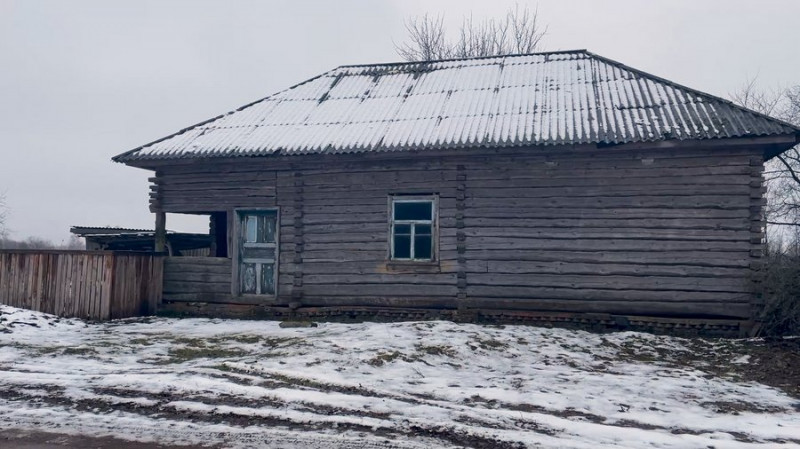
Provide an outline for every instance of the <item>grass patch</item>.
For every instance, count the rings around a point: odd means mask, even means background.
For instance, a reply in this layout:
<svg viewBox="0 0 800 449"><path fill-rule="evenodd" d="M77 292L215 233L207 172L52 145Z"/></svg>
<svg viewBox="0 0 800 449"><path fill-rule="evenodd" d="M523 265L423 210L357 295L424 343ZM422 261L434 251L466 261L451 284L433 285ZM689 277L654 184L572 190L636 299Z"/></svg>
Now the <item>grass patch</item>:
<svg viewBox="0 0 800 449"><path fill-rule="evenodd" d="M392 351L390 352L380 352L374 357L366 362L368 364L375 367L380 367L387 363L390 363L398 359L402 359L407 360L407 359L403 354L398 351Z"/></svg>
<svg viewBox="0 0 800 449"><path fill-rule="evenodd" d="M769 406L738 401L712 401L699 403L702 407L713 411L717 413L722 413L736 415L744 412L757 413L779 413L786 412L789 411L781 407Z"/></svg>
<svg viewBox="0 0 800 449"><path fill-rule="evenodd" d="M220 337L214 337L202 340L198 339L176 339L175 342L198 346L202 346L202 344L214 344L218 345L231 343L250 344L256 344L260 343L266 347L271 347L292 346L304 344L303 339L296 337L272 337L259 335L245 334L239 334Z"/></svg>
<svg viewBox="0 0 800 449"><path fill-rule="evenodd" d="M450 346L446 345L426 345L418 344L414 346L418 352L426 354L433 356L444 356L452 358L455 358L458 354L456 350Z"/></svg>
<svg viewBox="0 0 800 449"><path fill-rule="evenodd" d="M263 345L268 347L289 346L294 346L304 344L303 340L301 338L293 337L262 337Z"/></svg>
<svg viewBox="0 0 800 449"><path fill-rule="evenodd" d="M177 338L173 341L184 346L169 348L167 358L157 362L157 364L174 364L199 359L220 359L241 357L247 354L244 350L237 348L228 348L213 344L218 339L181 338Z"/></svg>
<svg viewBox="0 0 800 449"><path fill-rule="evenodd" d="M509 348L508 344L502 341L495 339L491 338L487 338L483 339L478 337L473 338L473 340L477 345L477 347L487 351L495 351L504 350Z"/></svg>
<svg viewBox="0 0 800 449"><path fill-rule="evenodd" d="M180 348L170 349L168 353L168 359L158 363L161 364L172 364L181 363L192 360L201 359L209 359L232 358L240 357L246 354L244 351L236 349L229 349L217 347L186 347Z"/></svg>
<svg viewBox="0 0 800 449"><path fill-rule="evenodd" d="M375 367L379 367L397 360L401 360L408 363L413 363L418 362L429 366L433 366L424 360L420 353L416 353L411 355L396 351L380 351L372 358L366 361L367 364ZM446 355L449 357L454 357L457 352L446 346L423 346L428 352L424 350L419 352L435 355ZM416 345L419 351L420 345Z"/></svg>
<svg viewBox="0 0 800 449"><path fill-rule="evenodd" d="M81 355L88 356L97 354L97 352L94 348L86 346L35 346L17 343L8 345L25 351L34 353L39 356L56 355Z"/></svg>
<svg viewBox="0 0 800 449"><path fill-rule="evenodd" d="M261 336L255 335L247 335L244 334L240 335L235 335L228 338L228 339L239 343L248 344L254 344L259 342L262 340Z"/></svg>
<svg viewBox="0 0 800 449"><path fill-rule="evenodd" d="M284 357L290 355L284 351L273 351L276 349L302 343L302 339L295 337L267 337L249 334L234 335L205 338L194 338L180 337L167 339L175 346L168 349L166 357L155 362L155 364L175 364L198 359L225 359L251 356L260 358L273 357ZM140 345L153 345L149 338L140 338L130 341ZM267 351L239 347L235 345L260 345Z"/></svg>
<svg viewBox="0 0 800 449"><path fill-rule="evenodd" d="M189 338L180 337L173 340L174 344L179 344L184 345L190 347L204 347L211 343L217 343L213 340L217 339L211 339Z"/></svg>
<svg viewBox="0 0 800 449"><path fill-rule="evenodd" d="M62 352L65 355L95 355L98 353L95 349L88 347L65 347Z"/></svg>

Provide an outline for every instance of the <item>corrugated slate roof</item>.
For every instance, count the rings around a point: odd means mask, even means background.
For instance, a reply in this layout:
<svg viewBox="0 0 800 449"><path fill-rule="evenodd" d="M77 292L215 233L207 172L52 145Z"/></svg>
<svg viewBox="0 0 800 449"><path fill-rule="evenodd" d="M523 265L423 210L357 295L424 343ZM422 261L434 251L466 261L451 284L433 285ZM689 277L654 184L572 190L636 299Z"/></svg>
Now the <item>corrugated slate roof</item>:
<svg viewBox="0 0 800 449"><path fill-rule="evenodd" d="M82 237L93 236L135 235L151 235L156 232L152 229L143 229L103 226L73 226L69 229L71 233ZM175 234L199 236L208 236L208 234L192 233L183 233L167 230L167 234Z"/></svg>
<svg viewBox="0 0 800 449"><path fill-rule="evenodd" d="M116 162L158 159L247 156L305 153L339 153L434 148L493 147L595 143L611 144L658 141L780 135L800 132L793 126L746 109L725 100L671 82L583 50L428 62L343 66L261 100L115 157Z"/></svg>

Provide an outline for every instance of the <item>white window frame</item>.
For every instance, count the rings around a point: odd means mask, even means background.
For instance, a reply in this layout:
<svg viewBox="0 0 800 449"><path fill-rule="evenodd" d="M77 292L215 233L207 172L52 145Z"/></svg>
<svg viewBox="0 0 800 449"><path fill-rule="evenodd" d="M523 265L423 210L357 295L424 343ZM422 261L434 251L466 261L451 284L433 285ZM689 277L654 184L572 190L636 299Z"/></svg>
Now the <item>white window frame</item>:
<svg viewBox="0 0 800 449"><path fill-rule="evenodd" d="M389 196L389 244L388 259L393 262L434 262L438 260L438 195L398 195ZM431 220L395 220L395 209L394 205L397 203L404 203L423 202L431 202L432 211ZM414 252L414 246L416 224L431 225L431 258L416 258ZM410 242L410 258L396 258L394 253L395 251L395 224L406 224L411 225Z"/></svg>

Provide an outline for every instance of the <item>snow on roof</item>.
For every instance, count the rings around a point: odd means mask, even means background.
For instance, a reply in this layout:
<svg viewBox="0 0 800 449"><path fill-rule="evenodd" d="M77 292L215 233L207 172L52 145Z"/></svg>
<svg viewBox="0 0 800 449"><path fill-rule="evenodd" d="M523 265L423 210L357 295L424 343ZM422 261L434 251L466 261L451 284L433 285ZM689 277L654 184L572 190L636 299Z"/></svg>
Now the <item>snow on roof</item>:
<svg viewBox="0 0 800 449"><path fill-rule="evenodd" d="M81 237L116 236L130 235L134 236L149 235L154 235L156 230L150 229L144 229L104 226L71 226L70 232ZM189 233L167 230L167 234L174 234L184 236L195 236L208 237L208 234L198 233Z"/></svg>
<svg viewBox="0 0 800 449"><path fill-rule="evenodd" d="M726 100L684 87L583 50L426 62L342 66L286 90L115 157L118 162L159 159L247 156L305 153L339 153L436 148L493 147L595 143L604 144L794 134L800 130L788 124L738 106Z"/></svg>
<svg viewBox="0 0 800 449"><path fill-rule="evenodd" d="M73 226L69 229L71 233L81 236L98 235L107 235L130 234L154 233L154 230L150 229L143 229L129 228L105 226Z"/></svg>

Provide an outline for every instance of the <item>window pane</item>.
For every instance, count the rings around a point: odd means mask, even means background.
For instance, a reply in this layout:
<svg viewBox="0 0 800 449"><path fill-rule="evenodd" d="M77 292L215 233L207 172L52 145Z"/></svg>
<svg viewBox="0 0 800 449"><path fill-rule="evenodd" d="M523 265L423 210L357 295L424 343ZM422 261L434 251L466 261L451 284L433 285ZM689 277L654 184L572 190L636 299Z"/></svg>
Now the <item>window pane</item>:
<svg viewBox="0 0 800 449"><path fill-rule="evenodd" d="M410 235L411 231L411 225L409 224L399 224L394 226L394 231L395 235L401 234Z"/></svg>
<svg viewBox="0 0 800 449"><path fill-rule="evenodd" d="M418 235L431 235L431 225L416 224L415 227L415 234Z"/></svg>
<svg viewBox="0 0 800 449"><path fill-rule="evenodd" d="M416 235L415 240L414 247L415 259L431 259L432 249L432 241L431 236L422 236Z"/></svg>
<svg viewBox="0 0 800 449"><path fill-rule="evenodd" d="M274 264L266 263L262 264L261 283L261 294L267 294L271 295L275 293L274 276Z"/></svg>
<svg viewBox="0 0 800 449"><path fill-rule="evenodd" d="M245 241L249 243L257 242L257 229L258 223L257 217L252 215L245 216Z"/></svg>
<svg viewBox="0 0 800 449"><path fill-rule="evenodd" d="M396 235L394 239L394 250L393 254L395 259L409 259L411 255L410 250L410 236L398 236Z"/></svg>
<svg viewBox="0 0 800 449"><path fill-rule="evenodd" d="M432 201L422 201L418 202L394 202L394 220L432 220Z"/></svg>
<svg viewBox="0 0 800 449"><path fill-rule="evenodd" d="M276 217L272 216L264 216L260 219L262 228L259 234L261 237L260 243L275 243Z"/></svg>
<svg viewBox="0 0 800 449"><path fill-rule="evenodd" d="M256 268L255 264L242 264L241 268L242 270L241 275L241 292L244 294L256 294Z"/></svg>

